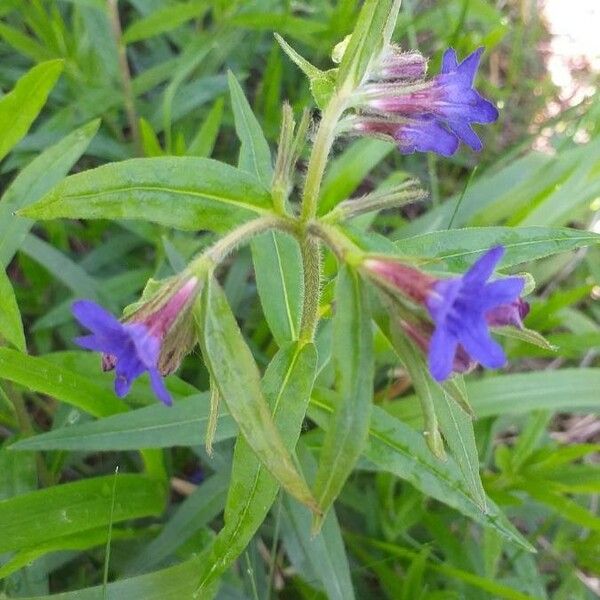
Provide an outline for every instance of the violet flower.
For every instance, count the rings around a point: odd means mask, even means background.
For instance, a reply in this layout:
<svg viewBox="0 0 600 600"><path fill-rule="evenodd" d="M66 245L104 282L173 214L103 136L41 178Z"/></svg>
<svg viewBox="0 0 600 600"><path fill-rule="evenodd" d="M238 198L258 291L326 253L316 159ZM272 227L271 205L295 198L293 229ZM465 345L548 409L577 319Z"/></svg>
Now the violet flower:
<svg viewBox="0 0 600 600"><path fill-rule="evenodd" d="M172 399L157 368L160 351L160 339L151 333L148 327L139 323L122 323L100 305L88 300L81 300L73 303L72 310L78 321L93 333L73 340L82 348L103 353L105 357L109 356L115 369L115 393L120 397L127 395L134 380L145 372L149 373L153 391L164 404L171 405ZM106 369L106 359L102 362Z"/></svg>
<svg viewBox="0 0 600 600"><path fill-rule="evenodd" d="M520 277L510 277L490 282L488 280L504 253L504 248L500 246L491 249L475 262L462 277L440 280L434 284L427 299L426 304L435 326L429 349L428 364L433 377L438 381L443 381L451 374L454 357L460 344L472 358L485 367L494 369L504 366L506 362L506 356L501 346L491 338L486 315L503 307L509 306L517 300L525 284L524 279Z"/></svg>
<svg viewBox="0 0 600 600"><path fill-rule="evenodd" d="M386 134L396 142L401 152L406 153L432 151L447 157L458 149L459 139L476 151L481 151L484 146L472 127L471 123L491 123L498 119L498 111L495 106L476 91L473 85L483 48L477 49L459 64L454 49L449 48L444 54L440 73L430 81L407 85L396 83L371 83L363 87L363 109L388 117L389 125L386 132L377 131L377 119L363 114L355 120L354 128L369 133Z"/></svg>
<svg viewBox="0 0 600 600"><path fill-rule="evenodd" d="M504 253L504 248L499 246L491 249L478 259L463 276L446 279L439 279L407 265L391 260L368 259L364 264L368 274L389 291L398 292L414 303L425 307L433 322L433 334L425 330L420 333L422 340L416 340L414 331L408 333L428 355L428 363L431 374L438 382L447 379L451 373L467 370L471 361L475 361L488 368L498 368L504 366L506 358L502 347L490 337L489 328L510 325L522 327L522 320L528 311L528 304L519 297L525 284L522 277L510 277L488 282L490 277Z"/></svg>
<svg viewBox="0 0 600 600"><path fill-rule="evenodd" d="M176 369L182 358L195 343L194 325L190 323L191 308L199 290L198 279L192 276L182 284L179 278L166 284L149 300L141 303L137 309L122 322L96 303L88 300L75 301L72 307L74 317L92 333L74 340L82 348L102 353L102 366L105 371L116 369L115 392L120 398L127 395L134 380L145 372L149 373L152 388L158 399L167 405L172 405L172 399L164 384L163 377Z"/></svg>

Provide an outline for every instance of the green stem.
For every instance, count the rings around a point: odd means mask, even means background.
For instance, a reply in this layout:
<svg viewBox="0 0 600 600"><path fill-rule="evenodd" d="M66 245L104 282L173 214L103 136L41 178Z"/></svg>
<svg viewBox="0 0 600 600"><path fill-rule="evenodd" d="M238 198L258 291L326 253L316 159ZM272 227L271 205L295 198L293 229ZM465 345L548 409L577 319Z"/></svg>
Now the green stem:
<svg viewBox="0 0 600 600"><path fill-rule="evenodd" d="M319 310L321 279L321 254L318 240L311 237L306 236L301 244L301 249L303 264L304 290L304 301L300 332L300 339L307 342L313 340L319 318Z"/></svg>
<svg viewBox="0 0 600 600"><path fill-rule="evenodd" d="M193 273L201 273L207 265L213 267L221 262L240 245L252 237L260 233L273 229L278 229L286 231L297 236L297 228L295 224L292 220L273 215L258 218L242 225L220 239L192 261L188 268Z"/></svg>
<svg viewBox="0 0 600 600"><path fill-rule="evenodd" d="M346 94L338 93L333 96L324 113L316 136L309 162L302 199L302 221L307 222L316 215L321 184L328 158L335 136L336 125L347 106L347 99Z"/></svg>
<svg viewBox="0 0 600 600"><path fill-rule="evenodd" d="M322 221L315 221L310 224L308 229L311 234L319 238L326 243L336 256L340 262L344 262L354 266L358 265L363 261L364 252L341 231L338 227Z"/></svg>

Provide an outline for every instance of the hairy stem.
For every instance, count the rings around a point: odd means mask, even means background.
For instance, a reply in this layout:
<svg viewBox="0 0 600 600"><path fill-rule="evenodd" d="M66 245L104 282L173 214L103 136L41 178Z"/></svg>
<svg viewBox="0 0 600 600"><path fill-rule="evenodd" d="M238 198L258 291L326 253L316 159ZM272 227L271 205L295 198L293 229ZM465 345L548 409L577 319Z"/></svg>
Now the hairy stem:
<svg viewBox="0 0 600 600"><path fill-rule="evenodd" d="M332 97L322 117L316 136L308 166L305 184L302 197L302 220L306 222L313 218L316 214L320 189L327 161L335 136L336 125L347 106L347 96L340 91Z"/></svg>
<svg viewBox="0 0 600 600"><path fill-rule="evenodd" d="M301 249L304 271L304 301L300 332L300 339L304 341L312 341L317 327L319 316L320 286L321 288L321 254L318 240L308 236L306 236L302 242Z"/></svg>
<svg viewBox="0 0 600 600"><path fill-rule="evenodd" d="M293 235L297 235L297 229L294 221L273 215L258 218L248 222L235 229L220 239L192 261L189 267L190 272L198 272L202 270L204 266L209 265L214 266L221 262L240 245L254 236L269 230L276 229L287 231Z"/></svg>

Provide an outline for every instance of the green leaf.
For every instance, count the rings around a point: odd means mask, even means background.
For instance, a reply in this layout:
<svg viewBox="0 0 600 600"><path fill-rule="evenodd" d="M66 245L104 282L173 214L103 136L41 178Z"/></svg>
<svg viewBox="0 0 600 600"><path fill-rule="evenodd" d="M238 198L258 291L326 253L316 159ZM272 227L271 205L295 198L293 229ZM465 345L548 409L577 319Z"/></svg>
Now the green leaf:
<svg viewBox="0 0 600 600"><path fill-rule="evenodd" d="M241 436L236 441L231 479L225 510L225 525L203 559L204 566L200 573L200 590L210 584L220 576L242 552L264 520L279 490L279 483L266 469L254 453L245 438ZM272 360L263 378L263 390L273 416L274 423L281 432L287 451L293 451L299 436L314 378L316 365L316 352L313 344L290 343L281 349Z"/></svg>
<svg viewBox="0 0 600 600"><path fill-rule="evenodd" d="M18 213L24 216L39 219L72 218L95 219L142 219L185 230L205 229L223 231L240 224L259 214L268 214L271 203L270 195L252 176L230 166L210 159L191 157L158 157L134 159L112 163L68 177L39 201Z"/></svg>
<svg viewBox="0 0 600 600"><path fill-rule="evenodd" d="M425 565L429 570L434 571L468 584L477 589L482 590L490 594L495 598L503 598L509 600L535 600L534 598L517 590L497 582L493 579L486 578L452 566L445 563L437 563L427 560ZM356 542L367 543L394 556L411 560L417 560L419 556L416 552L409 550L395 544L353 536Z"/></svg>
<svg viewBox="0 0 600 600"><path fill-rule="evenodd" d="M319 579L330 600L353 600L355 596L346 552L337 518L334 509L329 510L324 520L322 530L316 535L312 535L310 529L311 515L305 508L287 496L282 502L282 520L285 548L293 564L300 572L307 571ZM314 477L317 469L316 462L305 445L300 442L299 451L301 463L309 478ZM310 568L301 570L304 562ZM294 556L299 551L300 556ZM294 548L298 549L295 553Z"/></svg>
<svg viewBox="0 0 600 600"><path fill-rule="evenodd" d="M136 577L119 580L105 586L99 586L52 595L52 600L130 600L134 599L153 600L179 600L193 598L197 582L197 574L202 562L196 557L178 565ZM212 590L211 594L205 594L201 600L210 600L216 590ZM45 595L34 598L30 598L27 600L45 600L49 597Z"/></svg>
<svg viewBox="0 0 600 600"><path fill-rule="evenodd" d="M280 347L289 341L297 339L299 331L303 296L303 267L301 255L297 242L288 235L280 232L268 232L252 239L251 246L257 287L266 320L277 343Z"/></svg>
<svg viewBox="0 0 600 600"><path fill-rule="evenodd" d="M63 60L51 60L38 64L20 78L13 90L0 99L0 161L4 158L7 154L25 135L44 105L50 92L56 83L63 69Z"/></svg>
<svg viewBox="0 0 600 600"><path fill-rule="evenodd" d="M442 462L435 458L427 447L422 435L381 408L373 406L368 441L363 454L368 461L361 466L370 470L390 472L407 481L424 494L452 507L476 522L495 529L505 538L530 551L535 551L527 540L519 533L496 505L491 500L487 501L486 512L482 511L467 489L459 468L450 456L446 462ZM311 398L309 414L324 429L334 410L334 399L324 392L320 391Z"/></svg>
<svg viewBox="0 0 600 600"><path fill-rule="evenodd" d="M317 105L320 109L324 109L335 89L335 76L336 70L324 71L317 68L304 58L295 50L277 33L274 33L276 40L287 55L309 79L311 91Z"/></svg>
<svg viewBox="0 0 600 600"><path fill-rule="evenodd" d="M20 550L11 557L9 561L0 567L0 578L4 578L24 567L31 564L40 557L46 554L63 550L86 550L106 544L109 529L105 526L98 529L91 529L69 535L57 537ZM131 530L112 529L111 534L111 541L130 539L136 537L136 532Z"/></svg>
<svg viewBox="0 0 600 600"><path fill-rule="evenodd" d="M291 456L273 420L260 385L260 376L252 354L244 340L234 316L218 283L209 278L202 293L201 310L196 312L197 323L205 362L231 414L236 421L243 436L264 465L286 490L300 501L318 512L318 507L303 477L298 473Z"/></svg>
<svg viewBox="0 0 600 600"><path fill-rule="evenodd" d="M229 473L225 471L211 476L202 482L200 486L177 507L176 511L163 528L160 533L125 565L124 570L127 575L150 570L157 565L163 564L166 559L175 555L176 551L198 531L209 524L223 510L229 486Z"/></svg>
<svg viewBox="0 0 600 600"><path fill-rule="evenodd" d="M114 476L106 476L69 483L27 493L8 499L0 501L0 528L3 534L0 540L0 552L28 548L54 538L108 525L111 514L111 499L114 480ZM165 500L165 491L160 483L140 475L124 474L117 476L116 489L116 499L112 516L113 523L130 519L158 515L163 511Z"/></svg>
<svg viewBox="0 0 600 600"><path fill-rule="evenodd" d="M314 488L316 497L324 514L330 508L351 473L362 450L368 433L369 419L372 404L374 368L372 332L369 305L368 291L355 271L343 266L339 273L336 291L336 309L333 325L333 360L336 372L336 382L339 398L323 444Z"/></svg>
<svg viewBox="0 0 600 600"><path fill-rule="evenodd" d="M205 119L197 133L191 142L187 150L187 154L191 156L208 157L212 154L213 150L220 128L222 119L224 102L223 98L219 98L214 104Z"/></svg>
<svg viewBox="0 0 600 600"><path fill-rule="evenodd" d="M192 0L192 1L159 8L147 16L134 21L132 25L126 29L123 35L123 42L128 44L149 38L172 30L192 19L200 18L208 8L206 0Z"/></svg>
<svg viewBox="0 0 600 600"><path fill-rule="evenodd" d="M352 89L360 85L374 59L379 55L383 48L389 41L395 25L400 6L402 0L366 0L359 14L356 25L343 55L338 74L338 87L342 87L348 82Z"/></svg>
<svg viewBox="0 0 600 600"><path fill-rule="evenodd" d="M209 414L208 394L200 394L178 401L172 407L156 404L127 412L106 417L93 422L59 428L36 436L20 440L10 447L16 450L59 450L98 451L117 451L136 450L140 448L165 448L179 446L197 446L204 442ZM237 434L237 426L229 415L222 410L219 415L215 441L231 438Z"/></svg>
<svg viewBox="0 0 600 600"><path fill-rule="evenodd" d="M89 123L69 134L55 144L47 148L19 172L4 193L0 201L0 263L7 267L32 225L32 221L13 215L16 211L38 200L63 178L83 153L96 133L100 124L100 119Z"/></svg>
<svg viewBox="0 0 600 600"><path fill-rule="evenodd" d="M265 187L270 188L273 171L271 155L269 147L259 123L254 115L239 83L231 71L228 74L229 87L234 115L236 132L241 144L239 164L239 168L256 176Z"/></svg>
<svg viewBox="0 0 600 600"><path fill-rule="evenodd" d="M21 251L46 269L58 280L72 290L75 295L83 298L98 299L101 292L99 284L79 265L50 244L32 234L26 234L21 247Z"/></svg>
<svg viewBox="0 0 600 600"><path fill-rule="evenodd" d="M494 333L510 338L516 339L552 352L557 352L558 346L552 344L542 335L536 331L525 328L521 329L516 327L509 326L505 327L501 327L493 328Z"/></svg>
<svg viewBox="0 0 600 600"><path fill-rule="evenodd" d="M16 383L37 392L49 395L83 410L95 416L105 416L127 410L127 405L110 391L105 390L84 376L54 364L40 357L29 356L8 348L0 348L0 377Z"/></svg>
<svg viewBox="0 0 600 600"><path fill-rule="evenodd" d="M289 341L297 338L302 300L303 281L302 277L303 267L302 259L296 242L288 236L279 232L270 232L253 238L251 248L259 295L266 319L275 339L280 346ZM231 72L229 74L229 82L234 113L236 131L241 143L238 167L256 175L266 185L270 186L273 175L269 146L258 122L239 84Z"/></svg>
<svg viewBox="0 0 600 600"><path fill-rule="evenodd" d="M506 249L506 253L501 262L499 268L506 268L541 258L591 245L600 244L600 235L588 231L566 228L526 227L476 227L432 232L401 240L395 243L401 253L414 256L439 259L444 261L450 271L461 272L465 270L488 249L497 245L503 245Z"/></svg>
<svg viewBox="0 0 600 600"><path fill-rule="evenodd" d="M4 270L0 268L0 337L2 337L22 352L26 352L26 344L20 312L17 304L12 286Z"/></svg>
<svg viewBox="0 0 600 600"><path fill-rule="evenodd" d="M600 397L597 392L600 387L600 368L580 368L578 369L567 369L494 376L466 383L467 391L476 416L478 419L507 414L525 414L535 410L547 410L571 412L584 411L600 411ZM421 418L415 398L407 397L401 401L388 404L386 410L406 422L417 424Z"/></svg>

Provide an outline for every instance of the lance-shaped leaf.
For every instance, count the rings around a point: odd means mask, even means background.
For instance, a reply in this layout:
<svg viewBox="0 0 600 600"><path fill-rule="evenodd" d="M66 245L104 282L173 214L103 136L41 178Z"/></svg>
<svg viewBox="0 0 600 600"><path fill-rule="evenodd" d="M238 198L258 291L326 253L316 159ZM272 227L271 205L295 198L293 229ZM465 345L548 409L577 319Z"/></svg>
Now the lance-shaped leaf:
<svg viewBox="0 0 600 600"><path fill-rule="evenodd" d="M273 231L256 237L252 241L251 248L258 292L265 317L275 339L280 346L297 338L299 328L302 297L302 280L303 267L299 249L295 241L282 232ZM239 168L255 175L264 185L269 186L273 176L270 149L261 127L248 102L240 85L233 75L229 72L229 84L236 131L241 144L238 164Z"/></svg>
<svg viewBox="0 0 600 600"><path fill-rule="evenodd" d="M0 338L3 338L23 352L27 351L20 312L17 304L12 286L4 270L0 267Z"/></svg>
<svg viewBox="0 0 600 600"><path fill-rule="evenodd" d="M319 508L311 493L305 480L295 467L291 456L274 422L260 384L260 376L252 354L245 342L224 294L217 282L209 277L201 296L200 309L196 309L196 316L204 359L209 370L230 413L236 421L243 436L264 465L288 492L317 513Z"/></svg>
<svg viewBox="0 0 600 600"><path fill-rule="evenodd" d="M269 193L252 175L223 163L211 159L192 157L156 157L129 160L109 164L66 178L38 202L23 210L18 214L37 219L71 218L94 219L137 219L150 221L185 230L206 230L223 231L258 216L270 213L271 202Z"/></svg>
<svg viewBox="0 0 600 600"><path fill-rule="evenodd" d="M466 487L459 469L451 456L445 462L438 460L430 451L421 434L376 405L372 410L368 441L364 449L365 461L360 463L360 467L370 470L389 472L410 483L424 494L450 506L483 525L494 529L504 537L529 551L535 550L510 522L504 514L491 500L487 501L485 513L481 510ZM312 396L309 411L310 417L326 430L333 415L337 401L333 392L320 391Z"/></svg>
<svg viewBox="0 0 600 600"><path fill-rule="evenodd" d="M233 73L229 72L228 77L229 86L234 116L236 132L241 143L239 168L257 176L265 187L270 185L273 170L272 166L270 150L261 128L251 109L240 85Z"/></svg>
<svg viewBox="0 0 600 600"><path fill-rule="evenodd" d="M54 86L63 69L63 60L51 60L37 65L30 70L18 81L13 90L0 99L0 160L20 141L27 132L45 103L50 92Z"/></svg>
<svg viewBox="0 0 600 600"><path fill-rule="evenodd" d="M400 8L401 0L366 0L359 15L354 31L349 39L342 58L338 74L338 86L343 86L349 81L353 88L360 84L368 70L370 65L390 39L397 17Z"/></svg>
<svg viewBox="0 0 600 600"><path fill-rule="evenodd" d="M161 483L140 475L125 474L116 476L116 486L114 476L99 477L56 486L23 494L0 501L0 528L3 534L0 540L0 551L17 550L21 548L29 548L52 538L70 535L75 533L108 525L110 521L116 522L158 514L163 510L165 499L165 490ZM112 512L111 505L113 486L116 500Z"/></svg>
<svg viewBox="0 0 600 600"><path fill-rule="evenodd" d="M0 264L8 265L33 224L31 220L16 216L16 211L38 200L63 178L82 155L95 135L100 124L100 120L95 120L77 129L43 151L21 170L5 191L0 201Z"/></svg>
<svg viewBox="0 0 600 600"><path fill-rule="evenodd" d="M205 555L200 572L200 590L204 589L216 580L242 552L266 517L279 489L279 483L266 469L243 436L239 436L236 443L230 485L225 510L225 525ZM316 352L313 344L302 345L296 342L288 344L277 353L270 364L263 379L262 387L276 426L281 431L284 445L289 452L293 451L298 439L312 388L316 365Z"/></svg>
<svg viewBox="0 0 600 600"><path fill-rule="evenodd" d="M138 409L105 417L95 421L53 429L49 432L22 439L10 447L15 450L42 450L117 451L199 445L204 441L209 417L209 406L207 394L199 394L176 402L171 408L157 403ZM217 428L214 441L232 438L237 434L238 429L230 415L221 409L217 419Z"/></svg>
<svg viewBox="0 0 600 600"><path fill-rule="evenodd" d="M433 417L449 447L464 477L465 487L482 511L486 509L486 497L479 471L479 459L471 417L455 401L431 376L423 358L411 341L391 322L389 330L383 320L378 320L378 324L389 339L394 349L406 367L422 405L426 421L429 410L433 413ZM465 393L460 383L453 382L456 394ZM432 433L427 425L428 442L435 452L435 442L430 441ZM460 402L467 407L466 399Z"/></svg>
<svg viewBox="0 0 600 600"><path fill-rule="evenodd" d="M589 231L560 227L472 227L474 228L454 229L423 234L397 241L396 246L401 253L418 257L435 259L435 265L441 268L445 266L451 271L462 272L469 268L477 258L491 247L498 245L504 246L506 250L499 267L505 268L559 253L594 245L600 245L600 235Z"/></svg>
<svg viewBox="0 0 600 600"><path fill-rule="evenodd" d="M333 328L333 355L339 400L324 441L315 482L315 495L324 514L330 508L351 472L363 448L367 435L373 395L373 344L368 292L356 272L345 266L339 272L336 293L336 304ZM316 529L321 525L315 522Z"/></svg>

